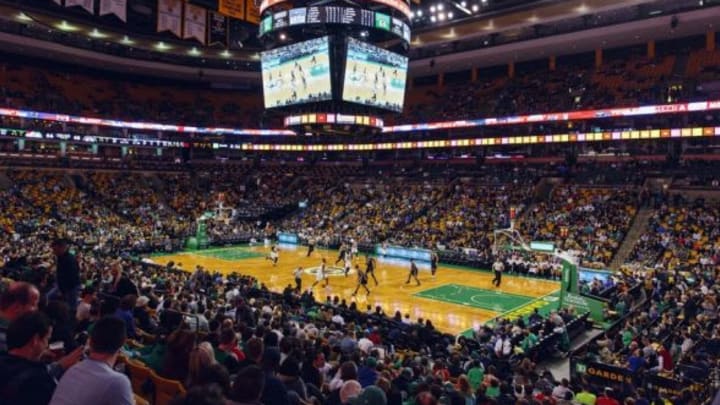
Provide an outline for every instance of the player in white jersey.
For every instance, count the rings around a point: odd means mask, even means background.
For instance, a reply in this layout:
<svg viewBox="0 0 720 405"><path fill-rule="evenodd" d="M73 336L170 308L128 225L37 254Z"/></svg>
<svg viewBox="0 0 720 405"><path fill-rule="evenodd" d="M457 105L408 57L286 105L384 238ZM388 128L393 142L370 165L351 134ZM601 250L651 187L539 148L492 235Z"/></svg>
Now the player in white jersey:
<svg viewBox="0 0 720 405"><path fill-rule="evenodd" d="M351 258L356 258L358 254L358 246L357 241L353 240L351 240Z"/></svg>
<svg viewBox="0 0 720 405"><path fill-rule="evenodd" d="M316 280L311 287L312 288L313 288L322 281L324 280L325 282L325 286L327 287L329 283L329 278L326 273L326 260L327 259L323 258L320 266L316 274Z"/></svg>
<svg viewBox="0 0 720 405"><path fill-rule="evenodd" d="M273 263L274 268L277 264L279 257L279 253L277 248L274 244L271 248L269 255L265 258L268 260L271 260Z"/></svg>
<svg viewBox="0 0 720 405"><path fill-rule="evenodd" d="M345 277L347 277L352 266L352 263L351 256L347 254L345 255L344 264L344 271Z"/></svg>

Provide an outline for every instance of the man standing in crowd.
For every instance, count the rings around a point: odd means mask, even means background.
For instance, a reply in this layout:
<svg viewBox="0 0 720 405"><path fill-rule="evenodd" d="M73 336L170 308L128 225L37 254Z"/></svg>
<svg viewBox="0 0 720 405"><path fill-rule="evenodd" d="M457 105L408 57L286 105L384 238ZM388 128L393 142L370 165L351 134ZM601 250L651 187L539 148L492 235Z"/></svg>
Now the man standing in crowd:
<svg viewBox="0 0 720 405"><path fill-rule="evenodd" d="M48 294L48 300L57 299L59 294L62 294L62 298L69 306L71 313L75 313L80 289L80 275L79 266L76 257L69 252L68 240L60 238L53 241L51 247L56 257L56 285Z"/></svg>
<svg viewBox="0 0 720 405"><path fill-rule="evenodd" d="M497 258L495 262L494 262L492 266L495 276L493 280L492 279L492 284L498 287L500 286L502 278L502 274L505 268L505 267L500 258Z"/></svg>
<svg viewBox="0 0 720 405"><path fill-rule="evenodd" d="M99 404L134 405L134 399L130 382L126 375L116 372L113 368L120 350L126 341L126 327L124 322L118 318L106 317L97 322L93 328L89 343L90 351L88 358L72 367L63 375L49 405Z"/></svg>

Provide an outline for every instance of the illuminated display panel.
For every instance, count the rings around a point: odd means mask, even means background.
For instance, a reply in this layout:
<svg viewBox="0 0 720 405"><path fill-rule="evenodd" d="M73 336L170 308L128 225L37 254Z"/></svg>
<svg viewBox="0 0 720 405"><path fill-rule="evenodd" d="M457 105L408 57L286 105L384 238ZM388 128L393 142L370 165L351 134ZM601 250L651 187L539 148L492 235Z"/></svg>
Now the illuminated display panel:
<svg viewBox="0 0 720 405"><path fill-rule="evenodd" d="M330 68L329 37L321 37L261 53L261 66L265 108L281 107L290 105L328 100L332 98Z"/></svg>
<svg viewBox="0 0 720 405"><path fill-rule="evenodd" d="M346 101L401 112L404 102L408 62L408 58L349 37L348 43L342 99Z"/></svg>
<svg viewBox="0 0 720 405"><path fill-rule="evenodd" d="M334 113L315 113L311 114L293 115L285 117L284 124L286 127L307 124L345 124L369 126L379 128L383 127L384 122L381 118L374 116L364 116Z"/></svg>
<svg viewBox="0 0 720 405"><path fill-rule="evenodd" d="M273 31L305 25L320 25L329 24L352 25L378 29L390 32L408 42L411 40L411 31L408 23L384 13L352 7L330 6L310 6L281 11L266 15L262 20L259 26L259 37Z"/></svg>

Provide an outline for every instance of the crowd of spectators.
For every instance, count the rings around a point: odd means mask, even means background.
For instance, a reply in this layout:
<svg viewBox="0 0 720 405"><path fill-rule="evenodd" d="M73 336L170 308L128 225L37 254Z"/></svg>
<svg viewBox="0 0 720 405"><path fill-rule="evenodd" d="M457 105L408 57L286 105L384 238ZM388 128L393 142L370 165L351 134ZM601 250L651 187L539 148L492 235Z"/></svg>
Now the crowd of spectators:
<svg viewBox="0 0 720 405"><path fill-rule="evenodd" d="M716 203L699 199L693 201L683 198L676 198L671 201L667 201L654 211L646 230L639 238L629 259L634 262L656 266L665 269L699 266L704 269L713 267L718 259L718 249L720 245L720 236L717 225L720 217L720 211Z"/></svg>
<svg viewBox="0 0 720 405"><path fill-rule="evenodd" d="M697 404L702 402L689 390L682 391L674 400L669 399L673 394L666 393L662 396L657 390L661 387L653 387L651 378L655 376L677 380L692 386L697 393L708 389L708 380L718 359L720 336L717 320L717 298L716 269L694 265L682 271L657 268L635 268L633 278L644 281L642 285L646 299L643 304L635 308L623 307L619 314L620 320L603 334L589 343L577 356L580 361L601 363L624 370L631 379L630 384L617 384L608 388L621 396L628 396L636 398L647 397L661 398L672 403ZM640 389L633 391L633 387L649 386L652 390Z"/></svg>
<svg viewBox="0 0 720 405"><path fill-rule="evenodd" d="M630 227L639 203L639 192L634 189L612 188L585 188L574 185L560 185L555 188L549 201L535 204L522 220L521 231L531 240L545 240L554 241L558 247L565 250L578 251L582 262L587 265L596 264L603 266L608 265Z"/></svg>
<svg viewBox="0 0 720 405"><path fill-rule="evenodd" d="M422 216L392 236L390 242L401 246L436 247L441 246L445 249L456 251L464 248L477 250L479 255L490 256L493 243L493 230L509 227L511 207L519 215L529 203L534 190L533 185L502 184L481 184L472 180L467 182L459 182L451 186L452 190L433 206Z"/></svg>
<svg viewBox="0 0 720 405"><path fill-rule="evenodd" d="M130 121L146 121L203 126L219 126L258 127L262 109L261 100L254 91L211 89L201 83L188 88L188 84L135 78L131 80L117 80L116 77L94 71L64 66L54 66L53 71L40 64L35 65L27 60L13 62L8 58L0 67L0 99L5 107L76 115L118 119Z"/></svg>
<svg viewBox="0 0 720 405"><path fill-rule="evenodd" d="M507 69L499 69L491 74L482 73L477 82L470 82L468 77L447 85L444 89L417 84L409 92L403 117L390 119L407 123L551 112L604 107L630 106L692 100L690 99L709 96L701 84L716 81L718 73L712 69L718 57L718 51L692 50L685 71L676 69L677 57L670 52L649 58L634 47L625 52L613 52L599 69L588 63L577 63L571 59L550 71L546 67L521 70L512 78L507 77ZM195 83L191 89L172 82L151 83L142 79L123 81L114 80L101 73L74 68L57 66L52 71L26 60L21 62L7 62L0 65L0 98L6 106L69 114L98 116L135 121L168 122L201 126L224 126L257 127L262 121L262 103L256 91L211 89Z"/></svg>
<svg viewBox="0 0 720 405"><path fill-rule="evenodd" d="M282 293L268 291L259 281L239 274L224 276L203 268L187 269L179 263L158 266L129 259L128 253L139 251L141 241L188 231L184 220L214 206L218 193L225 193L222 201L231 206L251 196L263 204L262 195L275 192L267 201L268 208L292 200L305 201L309 207L289 216L284 225L354 237L360 242L391 240L421 246L429 244L487 249L487 242L471 237L507 223L511 205L534 240L556 240L562 247L579 250L585 262L607 262L621 240L639 202L636 188L607 188L565 184L556 185L547 201L534 202L531 193L541 173L534 169L453 173L458 180L443 184L436 180L448 171L384 170L382 179L372 182L374 173L366 168L275 168L265 177L248 168L233 177L228 171L147 174L136 179L123 173L99 172L8 171L5 175L12 185L2 192L2 274L12 280L29 282L32 286L14 283L4 288L0 318L5 320L8 345L13 347L7 361L47 359L46 343L62 341L67 357L57 357L49 369L56 378L77 361L72 350L81 343L76 338L108 316L122 319L130 343L124 345L120 362L129 368L145 366L160 377L179 381L188 392L185 404L198 397L271 404L407 403L526 404L562 403L587 388L556 380L534 364L540 357L567 352L577 315L571 311L494 322L459 340L436 331L430 322L383 312L383 308L364 309L329 298L321 303L309 293L288 288ZM633 280L662 279L645 290L654 300L645 318L627 318L627 330L637 336L652 318L651 336L626 349L597 351L604 361L619 365L628 362L636 348L649 354L648 342L660 339L694 301L698 309L684 335L713 337L714 302L697 293L685 294L686 289L713 290L711 279L715 261L715 211L700 203L690 207L661 206L653 223L652 234L668 234L690 254L661 263L652 276L637 273ZM78 311L54 294L56 259L46 246L56 233L72 238L80 272ZM559 278L558 262L516 254L503 258L509 273ZM25 312L33 314L37 306L54 321L52 330L43 327L44 319L35 319L40 335L31 354L22 349L25 342L10 325ZM635 301L629 300L625 283L585 286L586 292L597 295L610 288L616 291L608 308L608 318L617 319L633 315ZM57 390L53 382L34 392L45 396L44 403L66 395L61 376ZM227 225L247 233L260 228L257 223L238 221ZM642 392L613 392L617 399L642 397ZM16 296L19 289L39 299L30 303ZM229 231L218 223L209 226L219 236ZM133 386L135 393L144 397L153 393ZM338 229L320 227L322 220L337 225ZM428 231L444 227L450 231L434 234ZM673 268L685 271L664 278ZM254 378L264 383L247 385ZM290 194L277 197L284 188Z"/></svg>
<svg viewBox="0 0 720 405"><path fill-rule="evenodd" d="M459 339L437 332L429 321L404 319L399 313L389 318L380 307L365 310L332 299L319 304L311 293L288 288L282 293L269 292L258 280L237 274L223 276L198 268L193 271L182 271L181 264L156 265L120 259L77 247L82 293L76 310L47 294L55 279L54 265L27 268L9 262L2 268L3 275L14 280L3 286L0 313L0 340L5 339L9 352L0 356L4 372L14 372L0 386L7 399L29 404L66 403L72 398L107 398L113 394L113 403L130 404L130 383L112 369L119 355L126 371L145 367L162 378L179 381L188 393L175 403L213 403L314 404L397 404L410 403L494 404L539 401L545 396L565 397L555 387L570 388L567 381L554 381L552 375L536 368L534 361L538 354L533 351L547 336L558 335L560 350L568 350L567 324L577 318L573 311L562 311L545 318L536 313L529 318L503 322L477 330L475 336ZM79 361L80 336L91 334L90 359ZM47 346L49 342L62 341L66 356L54 356ZM144 385L132 388L139 397L148 397L155 388ZM78 384L93 381L108 384L105 390ZM100 374L97 353L108 354ZM9 388L10 382L22 388L34 384L32 389L15 391ZM116 338L105 347L99 347L111 332ZM198 397L217 398L212 402L196 402ZM42 324L38 331L27 325Z"/></svg>

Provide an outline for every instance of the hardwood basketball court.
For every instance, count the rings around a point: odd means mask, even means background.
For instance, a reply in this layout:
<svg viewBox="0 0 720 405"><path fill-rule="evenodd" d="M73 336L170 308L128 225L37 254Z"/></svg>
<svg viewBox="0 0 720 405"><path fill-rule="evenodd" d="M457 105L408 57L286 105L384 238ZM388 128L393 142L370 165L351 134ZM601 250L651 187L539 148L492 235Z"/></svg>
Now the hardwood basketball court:
<svg viewBox="0 0 720 405"><path fill-rule="evenodd" d="M362 288L355 297L351 296L357 284L357 276L352 272L347 278L342 274L341 263L334 267L338 252L333 250L317 249L308 259L306 247L290 245L279 245L279 262L275 267L266 257L271 248L264 246L242 246L182 252L174 254L153 256L151 260L162 265L170 261L181 264L183 269L190 271L198 264L211 271L216 271L226 274L237 272L254 276L272 290L280 292L289 284L294 285L293 271L299 266L304 267L303 289L309 288L316 279L314 271L320 264L322 257L326 257L328 265L332 271L328 288L323 287L324 282L314 287L314 293L318 300L324 301L327 296L337 296L350 302L356 301L359 310L365 310L366 305L381 306L390 317L398 310L404 315L408 312L413 322L419 318L428 319L441 331L458 334L483 324L501 315L506 316L528 315L535 307L544 313L557 307L557 293L561 284L555 281L504 274L501 286L497 288L490 283L493 278L492 272L440 264L436 278L431 278L429 266L419 262L421 286L416 286L414 279L406 285L409 269L409 261L381 258L377 258L376 276L379 282L377 287L371 278L367 287L372 291L369 297ZM362 255L353 262L365 270L365 259Z"/></svg>

